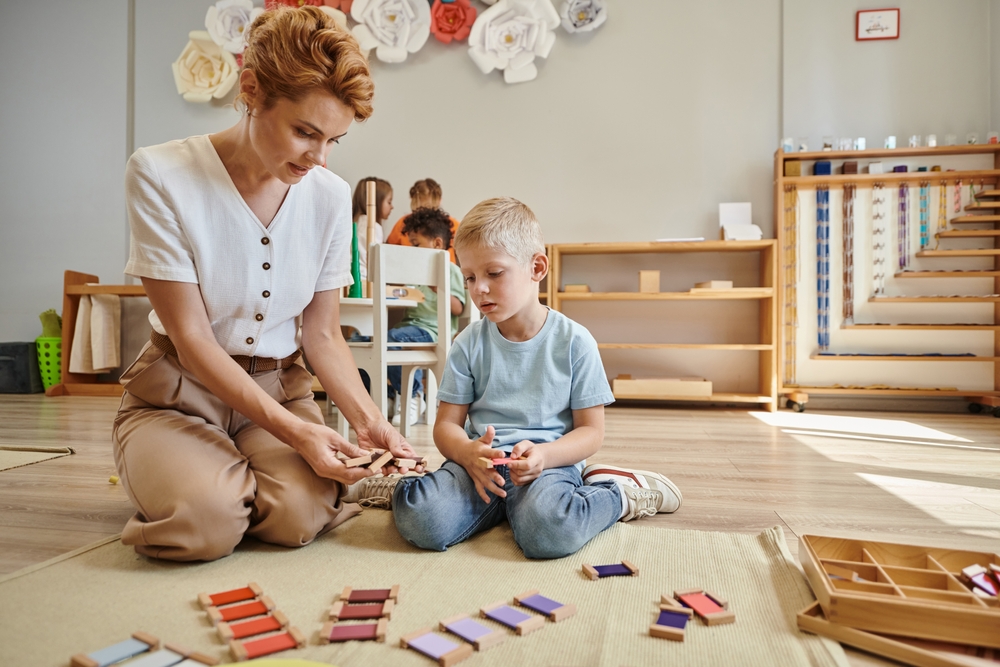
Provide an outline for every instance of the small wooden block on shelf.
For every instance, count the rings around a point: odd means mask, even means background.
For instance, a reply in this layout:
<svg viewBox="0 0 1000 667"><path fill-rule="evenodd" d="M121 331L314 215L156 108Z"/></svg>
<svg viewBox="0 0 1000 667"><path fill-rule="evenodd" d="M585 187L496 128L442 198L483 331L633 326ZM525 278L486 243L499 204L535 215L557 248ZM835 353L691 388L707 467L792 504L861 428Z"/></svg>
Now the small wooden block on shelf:
<svg viewBox="0 0 1000 667"><path fill-rule="evenodd" d="M678 378L635 378L627 374L620 374L612 382L613 391L616 396L639 397L654 399L664 398L668 399L688 397L711 397L713 392L713 386L712 382L703 378L692 377Z"/></svg>
<svg viewBox="0 0 1000 667"><path fill-rule="evenodd" d="M728 290L733 289L733 281L727 280L713 280L711 281L699 282L689 291L696 292L706 290Z"/></svg>
<svg viewBox="0 0 1000 667"><path fill-rule="evenodd" d="M656 270L639 270L639 293L656 293L660 292L660 271Z"/></svg>
<svg viewBox="0 0 1000 667"><path fill-rule="evenodd" d="M569 293L588 293L591 291L589 285L583 284L568 284L564 286L563 291Z"/></svg>

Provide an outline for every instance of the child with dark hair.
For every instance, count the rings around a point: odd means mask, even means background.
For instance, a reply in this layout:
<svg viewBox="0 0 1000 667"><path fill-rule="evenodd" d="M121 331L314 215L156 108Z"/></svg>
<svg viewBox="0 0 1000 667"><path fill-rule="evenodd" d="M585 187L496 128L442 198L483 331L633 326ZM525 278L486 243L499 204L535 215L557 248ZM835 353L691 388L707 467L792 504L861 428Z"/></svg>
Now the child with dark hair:
<svg viewBox="0 0 1000 667"><path fill-rule="evenodd" d="M412 246L449 251L452 239L451 220L448 214L439 208L418 208L404 219L403 232ZM415 307L407 310L403 320L388 332L389 341L414 343L421 342L437 342L438 335L436 287L418 286L425 299ZM457 330L457 318L463 313L466 306L466 294L462 272L456 264L450 263L451 304L450 309L452 316L451 328L453 333ZM418 372L415 376L413 395L417 399L410 402L409 424L415 423L421 409L422 373ZM402 370L400 366L392 366L387 369L393 395L401 393Z"/></svg>
<svg viewBox="0 0 1000 667"><path fill-rule="evenodd" d="M443 193L441 185L432 178L425 178L415 182L409 191L410 199L410 209L414 212L421 208L440 209ZM385 243L399 245L413 245L403 227L408 216L403 216L397 221L388 235L385 239ZM454 218L449 217L450 223L450 230L454 237L460 222ZM454 248L449 249L451 260L454 264L456 260Z"/></svg>

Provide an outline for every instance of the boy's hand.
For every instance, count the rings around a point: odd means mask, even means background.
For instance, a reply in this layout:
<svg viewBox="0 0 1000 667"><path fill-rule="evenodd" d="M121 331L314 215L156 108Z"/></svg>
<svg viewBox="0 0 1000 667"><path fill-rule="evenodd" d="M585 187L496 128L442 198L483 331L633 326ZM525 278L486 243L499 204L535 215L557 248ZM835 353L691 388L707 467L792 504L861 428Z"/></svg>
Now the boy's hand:
<svg viewBox="0 0 1000 667"><path fill-rule="evenodd" d="M525 440L515 445L511 454L511 458L517 458L517 461L512 461L508 465L512 482L518 486L524 486L538 477L545 468L544 448L538 447L536 443Z"/></svg>
<svg viewBox="0 0 1000 667"><path fill-rule="evenodd" d="M488 505L490 501L489 492L501 498L506 498L506 493L503 488L505 480L495 469L482 467L479 463L479 458L485 457L489 459L502 458L506 456L505 452L492 449L492 443L495 433L494 426L488 426L485 434L479 439L470 441L467 455L459 462L466 470L474 482L478 494Z"/></svg>

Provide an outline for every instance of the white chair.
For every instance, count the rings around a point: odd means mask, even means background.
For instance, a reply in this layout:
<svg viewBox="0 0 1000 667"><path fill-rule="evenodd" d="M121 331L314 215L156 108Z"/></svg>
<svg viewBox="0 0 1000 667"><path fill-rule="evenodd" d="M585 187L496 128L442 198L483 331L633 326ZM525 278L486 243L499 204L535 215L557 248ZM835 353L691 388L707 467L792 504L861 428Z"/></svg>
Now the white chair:
<svg viewBox="0 0 1000 667"><path fill-rule="evenodd" d="M449 273L450 258L447 251L383 244L371 246L369 262L369 274L373 281L373 337L370 343L349 343L357 367L367 372L371 382L372 398L383 415L387 415L387 366L403 366L400 414L400 431L405 438L409 432L408 417L414 371L419 368L426 369L424 379L427 425L433 425L436 415L437 383L443 375L452 340L450 307L451 295ZM386 285L425 285L437 287L438 339L436 343L400 343L388 341L388 314ZM338 412L337 431L347 438L349 426L343 414Z"/></svg>

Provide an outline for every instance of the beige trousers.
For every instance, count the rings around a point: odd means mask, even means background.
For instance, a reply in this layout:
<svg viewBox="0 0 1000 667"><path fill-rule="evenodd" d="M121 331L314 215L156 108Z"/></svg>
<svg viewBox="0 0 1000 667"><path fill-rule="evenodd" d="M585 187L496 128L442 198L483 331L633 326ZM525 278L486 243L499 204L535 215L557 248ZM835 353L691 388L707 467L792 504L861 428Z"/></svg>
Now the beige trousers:
<svg viewBox="0 0 1000 667"><path fill-rule="evenodd" d="M359 507L338 502L345 488L339 482L319 477L298 453L211 394L176 358L148 344L121 378L126 390L113 427L114 458L121 481L137 512L124 527L121 540L142 555L179 561L213 560L230 554L245 535L282 546L301 547L358 512ZM255 374L251 376L264 391L306 422L325 423L311 391L312 378L300 361L289 368Z"/></svg>

